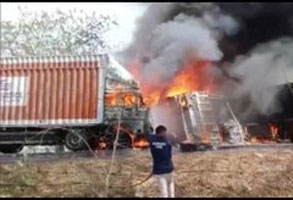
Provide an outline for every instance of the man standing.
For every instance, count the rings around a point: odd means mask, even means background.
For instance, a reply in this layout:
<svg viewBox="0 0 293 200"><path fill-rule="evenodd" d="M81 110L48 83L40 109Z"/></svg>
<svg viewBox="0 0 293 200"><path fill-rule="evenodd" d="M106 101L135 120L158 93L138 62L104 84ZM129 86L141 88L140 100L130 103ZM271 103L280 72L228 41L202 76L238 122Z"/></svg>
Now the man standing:
<svg viewBox="0 0 293 200"><path fill-rule="evenodd" d="M153 159L153 175L156 179L158 184L161 195L161 197L175 197L175 192L173 176L172 172L174 168L173 166L172 157L172 149L171 142L167 137L166 133L167 131L166 127L160 125L160 126L157 127L155 131L155 135L152 135L149 137L151 154Z"/></svg>

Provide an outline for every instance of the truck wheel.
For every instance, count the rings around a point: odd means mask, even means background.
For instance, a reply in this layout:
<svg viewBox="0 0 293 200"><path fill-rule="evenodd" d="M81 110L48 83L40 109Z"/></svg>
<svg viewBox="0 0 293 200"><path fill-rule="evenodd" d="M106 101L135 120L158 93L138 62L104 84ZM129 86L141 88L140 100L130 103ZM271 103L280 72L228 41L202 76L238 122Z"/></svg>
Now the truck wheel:
<svg viewBox="0 0 293 200"><path fill-rule="evenodd" d="M131 139L127 134L123 134L123 132L119 137L118 142L117 149L125 149L132 148L132 144Z"/></svg>
<svg viewBox="0 0 293 200"><path fill-rule="evenodd" d="M85 145L86 138L82 132L82 130L74 130L74 134L73 132L70 132L66 133L65 139L65 143L66 147L70 150L75 151L85 150L87 147L86 143Z"/></svg>
<svg viewBox="0 0 293 200"><path fill-rule="evenodd" d="M1 145L0 146L0 152L5 153L17 153L21 151L23 149L24 145L22 144L3 144Z"/></svg>
<svg viewBox="0 0 293 200"><path fill-rule="evenodd" d="M120 132L120 133L118 141L117 149L123 149L132 148L132 144L131 139L127 134L123 133ZM116 135L115 133L112 133L108 134L105 138L106 144L107 142L107 147L108 149L112 149L114 148L114 144Z"/></svg>

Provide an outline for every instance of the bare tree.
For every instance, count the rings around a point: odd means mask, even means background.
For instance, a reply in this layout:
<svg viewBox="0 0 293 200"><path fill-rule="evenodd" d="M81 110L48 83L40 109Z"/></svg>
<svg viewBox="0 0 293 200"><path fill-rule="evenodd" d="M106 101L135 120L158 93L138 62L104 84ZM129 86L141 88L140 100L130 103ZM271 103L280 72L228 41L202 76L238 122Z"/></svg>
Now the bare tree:
<svg viewBox="0 0 293 200"><path fill-rule="evenodd" d="M21 7L17 7L21 16L17 22L7 21L1 21L0 27L1 35L0 46L1 52L1 56L5 57L28 56L47 56L70 55L83 55L96 54L110 52L111 48L105 35L113 28L119 25L115 19L107 15L102 15L95 12L89 14L82 10L75 9L64 12L57 10L55 12L51 13L45 11L37 12L31 12ZM121 76L115 67L109 66L110 70L108 72L107 76L113 78L121 78Z"/></svg>
<svg viewBox="0 0 293 200"><path fill-rule="evenodd" d="M1 56L43 56L66 55L74 55L95 54L109 51L109 46L104 38L106 33L112 28L117 25L117 22L110 17L105 15L98 15L94 12L91 14L87 14L82 10L72 9L67 13L57 10L53 13L49 13L45 11L39 12L30 12L19 7L19 10L21 18L16 22L6 21L1 21Z"/></svg>

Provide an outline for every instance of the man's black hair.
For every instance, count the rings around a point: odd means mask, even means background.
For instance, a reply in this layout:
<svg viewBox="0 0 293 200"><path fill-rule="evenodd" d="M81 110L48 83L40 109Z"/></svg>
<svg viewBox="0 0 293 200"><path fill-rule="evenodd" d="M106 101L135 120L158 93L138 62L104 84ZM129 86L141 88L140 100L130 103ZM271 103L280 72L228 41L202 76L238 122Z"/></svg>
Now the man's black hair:
<svg viewBox="0 0 293 200"><path fill-rule="evenodd" d="M166 127L162 125L160 125L156 128L155 133L158 134L159 134L165 131L167 131Z"/></svg>

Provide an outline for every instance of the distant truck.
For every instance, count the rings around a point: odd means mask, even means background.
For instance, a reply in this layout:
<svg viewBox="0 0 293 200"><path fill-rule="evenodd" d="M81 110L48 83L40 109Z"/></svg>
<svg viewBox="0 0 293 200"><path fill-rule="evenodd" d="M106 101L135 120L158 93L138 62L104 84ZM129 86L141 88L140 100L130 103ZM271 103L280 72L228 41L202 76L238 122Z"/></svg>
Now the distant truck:
<svg viewBox="0 0 293 200"><path fill-rule="evenodd" d="M106 75L109 63L109 56L105 54L100 55L88 56L46 57L1 58L0 67L0 151L4 153L15 153L21 151L24 145L65 145L69 150L76 151L90 148L111 148L117 131L117 124L121 109L122 110L121 121L122 126L120 130L119 141L120 147L134 147L136 142L146 134L150 126L148 119L148 109L144 106L141 95L138 91L138 88L119 89L115 88L105 88L109 84L111 80L107 80Z"/></svg>

